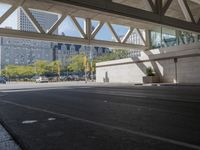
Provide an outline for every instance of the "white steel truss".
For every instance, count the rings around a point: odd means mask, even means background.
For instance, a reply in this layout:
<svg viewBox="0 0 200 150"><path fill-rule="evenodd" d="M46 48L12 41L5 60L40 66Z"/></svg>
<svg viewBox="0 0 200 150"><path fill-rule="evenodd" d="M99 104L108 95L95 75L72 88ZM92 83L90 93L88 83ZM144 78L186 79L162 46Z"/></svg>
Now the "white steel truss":
<svg viewBox="0 0 200 150"><path fill-rule="evenodd" d="M120 39L120 38L110 22L105 22L99 21L99 23L96 28L92 31L91 32L92 23L90 18L84 18L85 20L85 29L82 29L76 17L71 15L64 12L61 14L59 18L47 32L46 33L40 24L30 11L32 8L25 6L24 5L25 0L17 0L7 12L0 17L0 24L4 22L13 12L19 8L23 10L24 13L35 28L38 31L35 33L9 29L1 28L0 29L0 36L4 36L22 38L34 39L51 41L58 42L67 42L75 44L91 45L118 48L127 48L131 49L144 50L148 48L145 39L141 33L139 29L133 27L129 27L129 30L124 37ZM80 33L82 37L75 37L56 35L53 34L55 30L59 29L58 28L65 19L67 17L69 17L76 28ZM110 30L112 34L115 41L111 41L101 40L95 39L96 35L99 33L102 28L104 24L106 24ZM141 45L137 44L127 43L127 41L131 35L134 29L136 29L138 33L138 35L145 44L146 45Z"/></svg>
<svg viewBox="0 0 200 150"><path fill-rule="evenodd" d="M147 0L150 6L151 6L152 12L153 12L162 16L164 16L168 10L173 1L177 1L187 22L191 22L195 24L199 24L194 19L193 13L192 15L191 9L188 4L188 1L186 0L166 0L164 4L164 1L162 0L154 0L156 1L151 0ZM197 5L200 4L200 1L198 0L190 0L193 2L197 3ZM199 15L199 19L200 21L200 17Z"/></svg>

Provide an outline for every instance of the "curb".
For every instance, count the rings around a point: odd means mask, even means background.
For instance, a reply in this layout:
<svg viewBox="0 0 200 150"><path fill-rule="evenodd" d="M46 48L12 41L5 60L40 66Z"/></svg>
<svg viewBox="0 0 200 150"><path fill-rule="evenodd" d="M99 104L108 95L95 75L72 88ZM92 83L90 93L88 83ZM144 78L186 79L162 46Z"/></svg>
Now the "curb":
<svg viewBox="0 0 200 150"><path fill-rule="evenodd" d="M0 124L11 138L11 140L12 140L14 144L16 144L17 147L18 145L18 149L21 150L25 150L25 147L23 143L22 145L22 141L17 137L17 135L13 132L12 131L5 123L1 118L0 120Z"/></svg>

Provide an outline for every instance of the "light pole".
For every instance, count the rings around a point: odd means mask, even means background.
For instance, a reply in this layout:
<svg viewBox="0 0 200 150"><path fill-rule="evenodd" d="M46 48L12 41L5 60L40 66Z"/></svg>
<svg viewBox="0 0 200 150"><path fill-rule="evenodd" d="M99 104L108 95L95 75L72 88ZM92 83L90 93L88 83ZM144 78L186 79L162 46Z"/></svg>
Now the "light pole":
<svg viewBox="0 0 200 150"><path fill-rule="evenodd" d="M93 75L93 46L90 46L90 63L91 67L90 65L91 69L91 79L93 83L93 78L94 80Z"/></svg>
<svg viewBox="0 0 200 150"><path fill-rule="evenodd" d="M7 76L7 65L5 69L6 73L6 78Z"/></svg>
<svg viewBox="0 0 200 150"><path fill-rule="evenodd" d="M0 45L0 77L2 74L2 67L1 66L2 66L1 53L1 47Z"/></svg>
<svg viewBox="0 0 200 150"><path fill-rule="evenodd" d="M35 60L34 63L34 68L35 76L37 76L37 60Z"/></svg>
<svg viewBox="0 0 200 150"><path fill-rule="evenodd" d="M85 83L87 83L87 56L85 54L83 62L84 66L85 74Z"/></svg>

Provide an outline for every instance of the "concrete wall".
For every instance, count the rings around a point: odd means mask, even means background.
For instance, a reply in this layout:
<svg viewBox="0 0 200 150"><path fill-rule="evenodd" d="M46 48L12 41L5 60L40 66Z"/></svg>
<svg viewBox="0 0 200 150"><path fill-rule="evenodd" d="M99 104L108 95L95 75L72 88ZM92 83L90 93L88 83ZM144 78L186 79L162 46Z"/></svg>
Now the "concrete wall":
<svg viewBox="0 0 200 150"><path fill-rule="evenodd" d="M118 60L110 61L99 63L97 63L97 70L96 74L97 82L105 82L105 81L109 82L138 83L142 83L142 77L145 76L146 68L150 66L154 68L156 74L160 76L161 82L166 83L200 83L200 43L197 44L187 45L170 48L157 49L144 52L141 52L141 56L137 57ZM175 63L175 59L177 59L177 63Z"/></svg>

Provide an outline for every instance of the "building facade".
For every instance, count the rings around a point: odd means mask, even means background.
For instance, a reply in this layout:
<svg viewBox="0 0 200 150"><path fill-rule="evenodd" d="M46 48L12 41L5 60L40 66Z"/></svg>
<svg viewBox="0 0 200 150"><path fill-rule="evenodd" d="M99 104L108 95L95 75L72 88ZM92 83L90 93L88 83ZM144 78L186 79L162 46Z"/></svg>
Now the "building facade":
<svg viewBox="0 0 200 150"><path fill-rule="evenodd" d="M52 51L53 49L53 45L48 42L36 40L21 39L6 37L0 37L0 54L1 56L0 61L1 65L0 65L2 69L6 66L9 65L29 65L33 64L36 60L41 60L52 61L53 59L53 55Z"/></svg>
<svg viewBox="0 0 200 150"><path fill-rule="evenodd" d="M37 60L41 60L50 61L57 60L61 61L62 65L65 66L69 63L69 58L74 55L82 53L86 54L88 57L92 57L93 58L103 54L109 52L109 49L105 48L97 47L92 47L92 51L90 46L78 45L68 44L56 43L45 41L26 39L16 38L4 37L0 37L0 69L4 69L6 65L30 65L37 61ZM38 11L32 9L30 10L32 14L38 22L45 32L47 32L58 19L59 18L58 14L49 13L44 11ZM18 9L17 16L17 29L21 31L32 32L37 32L36 28L34 27L26 15L23 9ZM54 33L59 31L57 29Z"/></svg>
<svg viewBox="0 0 200 150"><path fill-rule="evenodd" d="M32 9L30 11L34 17L46 33L51 27L52 27L57 20L58 20L59 16L58 14L51 13L43 11L40 11ZM17 16L17 26L18 30L23 31L33 32L37 32L36 28L34 27L24 12L23 9L18 9ZM59 31L54 31L57 32Z"/></svg>
<svg viewBox="0 0 200 150"><path fill-rule="evenodd" d="M69 64L70 62L70 57L79 54L85 54L88 58L92 59L98 56L100 56L110 52L110 49L108 48L101 47L97 47L81 45L67 44L59 43L55 45L54 50L54 60L58 60L61 61L62 66L65 66Z"/></svg>

